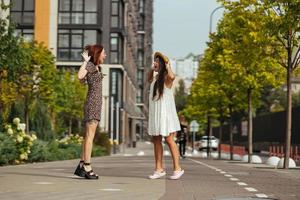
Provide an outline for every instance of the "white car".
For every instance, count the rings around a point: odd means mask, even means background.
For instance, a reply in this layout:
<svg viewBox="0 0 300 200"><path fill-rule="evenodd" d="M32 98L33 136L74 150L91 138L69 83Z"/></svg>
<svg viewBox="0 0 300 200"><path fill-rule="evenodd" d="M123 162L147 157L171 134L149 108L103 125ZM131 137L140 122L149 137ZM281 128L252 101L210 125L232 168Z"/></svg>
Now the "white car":
<svg viewBox="0 0 300 200"><path fill-rule="evenodd" d="M209 139L209 148L214 149L212 150L216 150L218 149L219 141L215 136L210 136ZM208 148L208 136L202 136L202 137L198 144L199 145L199 149L200 151L204 149Z"/></svg>

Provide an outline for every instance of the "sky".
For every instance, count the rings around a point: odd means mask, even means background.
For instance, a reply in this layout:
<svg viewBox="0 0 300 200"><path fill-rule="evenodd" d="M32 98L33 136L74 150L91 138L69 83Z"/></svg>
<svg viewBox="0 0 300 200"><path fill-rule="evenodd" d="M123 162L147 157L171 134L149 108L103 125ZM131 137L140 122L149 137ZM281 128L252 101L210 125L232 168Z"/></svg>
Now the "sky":
<svg viewBox="0 0 300 200"><path fill-rule="evenodd" d="M160 51L172 58L182 58L186 56L190 53L198 54L202 54L206 47L206 42L208 41L210 18L211 12L220 5L216 0L154 0L154 7L153 38L154 42L153 47L153 51ZM222 17L223 9L219 9L213 16L212 25L212 31L215 31L218 20Z"/></svg>

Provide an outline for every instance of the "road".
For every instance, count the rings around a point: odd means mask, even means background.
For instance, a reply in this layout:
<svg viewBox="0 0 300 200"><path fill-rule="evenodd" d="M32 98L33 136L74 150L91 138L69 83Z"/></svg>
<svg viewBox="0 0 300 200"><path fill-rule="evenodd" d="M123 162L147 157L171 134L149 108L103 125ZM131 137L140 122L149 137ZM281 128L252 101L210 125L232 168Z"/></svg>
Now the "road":
<svg viewBox="0 0 300 200"><path fill-rule="evenodd" d="M265 199L300 200L300 168L287 170L279 169L274 169L262 164L251 164L221 160L205 159L197 157L191 157L181 160L181 164L185 171L184 176L179 180L169 180L167 177L159 180L150 180L146 177L153 172L153 159L151 145L141 153L140 149L130 149L124 154L102 157L93 158L93 165L94 169L100 176L100 180L87 180L73 176L73 172L79 160L73 160L28 164L24 165L0 167L0 200L14 199L31 200L50 200L54 199L67 200L87 199L116 200L120 199L141 200L213 200L220 200ZM165 156L164 160L168 175L172 174L171 156Z"/></svg>

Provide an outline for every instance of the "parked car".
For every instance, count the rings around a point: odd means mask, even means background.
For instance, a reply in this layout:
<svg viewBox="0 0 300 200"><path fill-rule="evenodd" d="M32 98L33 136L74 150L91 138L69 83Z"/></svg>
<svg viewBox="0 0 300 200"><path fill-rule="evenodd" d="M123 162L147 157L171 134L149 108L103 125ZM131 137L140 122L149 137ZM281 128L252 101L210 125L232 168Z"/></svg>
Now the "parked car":
<svg viewBox="0 0 300 200"><path fill-rule="evenodd" d="M207 149L208 147L208 136L202 136L199 142L198 141L198 146L200 151L204 149ZM209 139L209 148L214 149L212 150L216 150L218 149L219 141L215 136L210 136Z"/></svg>

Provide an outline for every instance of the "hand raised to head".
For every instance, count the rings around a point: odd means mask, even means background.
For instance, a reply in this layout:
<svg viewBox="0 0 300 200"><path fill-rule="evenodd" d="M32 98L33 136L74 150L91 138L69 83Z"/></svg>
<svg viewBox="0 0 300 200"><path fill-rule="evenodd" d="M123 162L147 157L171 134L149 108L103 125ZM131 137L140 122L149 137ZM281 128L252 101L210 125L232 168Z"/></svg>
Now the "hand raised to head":
<svg viewBox="0 0 300 200"><path fill-rule="evenodd" d="M88 62L90 60L91 56L88 55L88 51L84 50L86 51L82 51L84 52L81 54L85 62Z"/></svg>

